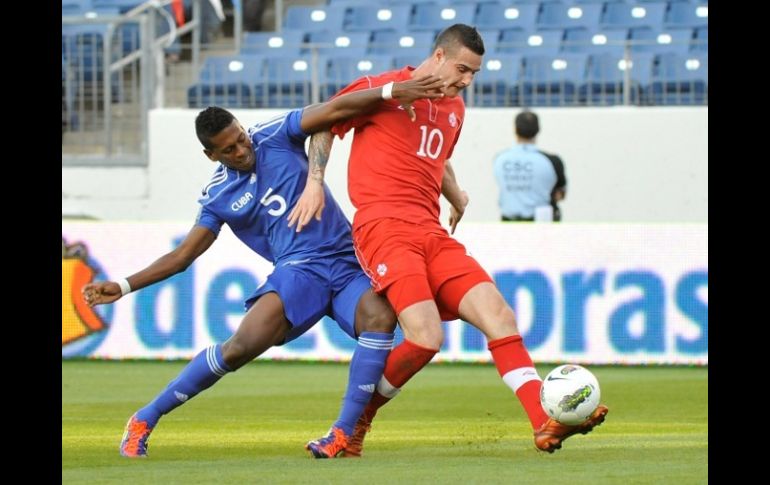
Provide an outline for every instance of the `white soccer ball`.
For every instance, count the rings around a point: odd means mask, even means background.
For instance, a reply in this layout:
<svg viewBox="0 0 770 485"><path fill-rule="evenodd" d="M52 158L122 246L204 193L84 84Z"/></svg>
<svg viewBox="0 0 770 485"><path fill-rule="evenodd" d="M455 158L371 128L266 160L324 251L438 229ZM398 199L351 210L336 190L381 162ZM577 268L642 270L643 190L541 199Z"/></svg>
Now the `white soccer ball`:
<svg viewBox="0 0 770 485"><path fill-rule="evenodd" d="M579 424L587 420L600 403L600 388L596 377L584 367L572 364L568 364L557 367L550 372L543 381L540 397L542 406L550 417L566 425L572 425Z"/></svg>

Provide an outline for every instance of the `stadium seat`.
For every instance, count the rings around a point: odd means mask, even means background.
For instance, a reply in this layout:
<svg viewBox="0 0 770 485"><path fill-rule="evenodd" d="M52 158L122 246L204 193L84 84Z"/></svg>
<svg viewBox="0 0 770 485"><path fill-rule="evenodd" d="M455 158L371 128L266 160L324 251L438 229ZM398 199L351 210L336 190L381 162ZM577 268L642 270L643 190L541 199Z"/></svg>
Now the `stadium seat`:
<svg viewBox="0 0 770 485"><path fill-rule="evenodd" d="M422 3L414 6L414 13L408 28L411 30L423 30L440 31L447 27L460 22L471 21L475 16L476 4L443 5L431 3Z"/></svg>
<svg viewBox="0 0 770 485"><path fill-rule="evenodd" d="M695 31L694 41L692 45L692 51L701 51L708 52L708 27L698 27Z"/></svg>
<svg viewBox="0 0 770 485"><path fill-rule="evenodd" d="M360 56L365 54L367 50L370 36L370 32L336 32L323 31L321 32L311 32L308 37L308 42L314 46L310 47L317 49L319 55L324 56ZM310 49L305 53L310 54Z"/></svg>
<svg viewBox="0 0 770 485"><path fill-rule="evenodd" d="M303 47L304 35L302 31L283 30L282 32L273 32L269 31L257 32L245 32L241 46L240 54L255 54L275 57L281 55L293 57L300 55L301 51Z"/></svg>
<svg viewBox="0 0 770 485"><path fill-rule="evenodd" d="M631 50L634 52L648 52L659 54L671 52L683 54L689 52L691 46L693 33L691 29L671 29L657 30L646 28L635 28L630 31Z"/></svg>
<svg viewBox="0 0 770 485"><path fill-rule="evenodd" d="M708 27L708 5L704 5L687 2L673 2L670 7L665 22L666 27L671 28L678 28L687 27L691 28L704 27Z"/></svg>
<svg viewBox="0 0 770 485"><path fill-rule="evenodd" d="M258 107L252 85L255 80L261 79L263 71L264 57L253 55L236 55L234 56L211 56L204 61L196 83L188 88L188 106L194 108L200 108L213 105L232 108L249 108Z"/></svg>
<svg viewBox="0 0 770 485"><path fill-rule="evenodd" d="M352 7L369 5L371 2L371 0L328 0L328 5L338 7Z"/></svg>
<svg viewBox="0 0 770 485"><path fill-rule="evenodd" d="M499 41L497 52L502 53L517 53L525 55L555 55L560 51L562 42L563 31L557 30L530 32L518 30L503 30Z"/></svg>
<svg viewBox="0 0 770 485"><path fill-rule="evenodd" d="M618 55L622 55L626 46L628 35L628 29L607 29L599 30L577 29L570 29L565 31L565 36L562 45L562 52L574 52L590 54L613 53Z"/></svg>
<svg viewBox="0 0 770 485"><path fill-rule="evenodd" d="M667 7L666 2L632 3L607 3L601 23L604 28L623 28L646 27L657 29L662 29Z"/></svg>
<svg viewBox="0 0 770 485"><path fill-rule="evenodd" d="M595 30L599 27L600 20L602 13L603 5L599 4L589 4L579 5L559 3L547 3L542 5L540 14L537 23L538 30L553 29L560 29L583 28Z"/></svg>
<svg viewBox="0 0 770 485"><path fill-rule="evenodd" d="M427 56L427 52L422 54L409 54L395 55L393 58L393 64L394 68L398 69L402 68L406 66L418 67L425 59Z"/></svg>
<svg viewBox="0 0 770 485"><path fill-rule="evenodd" d="M571 53L560 53L562 54L549 55L524 56L521 88L519 93L522 106L569 106L578 104L578 86L584 83L586 74L587 54Z"/></svg>
<svg viewBox="0 0 770 485"><path fill-rule="evenodd" d="M687 54L663 54L659 56L653 74L652 82L647 91L648 98L651 103L661 105L682 105L707 104L708 78L708 53L694 52Z"/></svg>
<svg viewBox="0 0 770 485"><path fill-rule="evenodd" d="M321 76L321 87L322 99L327 99L356 79L371 74L376 74L393 69L393 57L389 55L380 55L370 54L359 56L337 56L330 58L324 75Z"/></svg>
<svg viewBox="0 0 770 485"><path fill-rule="evenodd" d="M255 91L256 103L258 107L279 108L298 108L310 104L311 96L311 85L313 62L311 56L300 56L296 57L270 57L266 59L261 79L251 79L256 82ZM325 68L325 59L318 58L318 68L321 73Z"/></svg>
<svg viewBox="0 0 770 485"><path fill-rule="evenodd" d="M298 30L306 32L324 31L337 32L342 31L345 18L346 7L342 6L291 6L287 8L284 24L284 29Z"/></svg>
<svg viewBox="0 0 770 485"><path fill-rule="evenodd" d="M519 83L521 79L522 59L521 54L487 54L484 59L482 68L476 76L472 85L474 106L514 106L519 105L518 94L520 90Z"/></svg>
<svg viewBox="0 0 770 485"><path fill-rule="evenodd" d="M393 30L399 32L405 31L410 18L411 11L411 7L407 5L387 5L379 6L363 4L360 6L351 7L346 18L345 27L346 31L361 31L372 32L380 30Z"/></svg>
<svg viewBox="0 0 770 485"><path fill-rule="evenodd" d="M625 80L627 69L630 84L628 89L630 104L640 104L644 102L642 95L643 89L650 83L654 57L651 53L636 53L627 60L623 54L604 53L604 54L592 55L589 59L585 83L579 87L579 97L588 105L598 105L602 106L623 104Z"/></svg>
<svg viewBox="0 0 770 485"><path fill-rule="evenodd" d="M495 29L478 29L479 34L483 40L485 49L485 53L489 53L496 52L500 38L501 32Z"/></svg>
<svg viewBox="0 0 770 485"><path fill-rule="evenodd" d="M518 29L526 31L534 30L537 18L539 6L538 4L508 4L486 3L480 5L476 19L476 28L481 29Z"/></svg>
<svg viewBox="0 0 770 485"><path fill-rule="evenodd" d="M395 56L400 55L418 55L424 57L430 52L435 38L435 32L411 32L375 31L370 42L369 48L369 52L375 54L387 54Z"/></svg>

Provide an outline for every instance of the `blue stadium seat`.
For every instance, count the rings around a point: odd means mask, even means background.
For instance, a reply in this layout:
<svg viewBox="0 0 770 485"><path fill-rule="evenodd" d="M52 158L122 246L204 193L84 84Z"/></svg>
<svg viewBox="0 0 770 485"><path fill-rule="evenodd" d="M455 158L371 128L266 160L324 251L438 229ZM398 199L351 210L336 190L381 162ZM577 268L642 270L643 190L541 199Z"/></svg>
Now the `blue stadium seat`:
<svg viewBox="0 0 770 485"><path fill-rule="evenodd" d="M635 104L640 104L644 102L642 94L644 89L651 81L654 56L649 53L637 53L627 60L622 54L607 53L590 56L585 83L579 87L579 97L588 105L615 105L623 103L624 85L627 69L630 83L629 89L630 103Z"/></svg>
<svg viewBox="0 0 770 485"><path fill-rule="evenodd" d="M311 96L311 83L313 63L311 56L300 56L296 57L271 57L266 59L262 78L252 80L256 82L255 93L257 107L282 108L298 108L310 104ZM323 60L319 59L318 68L322 73L324 69Z"/></svg>
<svg viewBox="0 0 770 485"><path fill-rule="evenodd" d="M286 17L284 23L284 28L294 30L298 30L306 32L322 31L325 30L332 32L340 32L343 28L345 17L346 7L342 6L289 6L286 12Z"/></svg>
<svg viewBox="0 0 770 485"><path fill-rule="evenodd" d="M331 6L352 7L369 5L371 2L371 0L328 0L328 5Z"/></svg>
<svg viewBox="0 0 770 485"><path fill-rule="evenodd" d="M676 28L687 27L691 28L704 27L708 27L708 5L703 5L686 2L675 2L671 4L665 21L665 25L670 28Z"/></svg>
<svg viewBox="0 0 770 485"><path fill-rule="evenodd" d="M518 30L502 30L497 52L502 53L518 53L526 55L555 55L560 51L563 37L563 31L557 30L529 32Z"/></svg>
<svg viewBox="0 0 770 485"><path fill-rule="evenodd" d="M518 29L528 31L534 30L536 24L539 6L538 4L500 4L493 3L480 5L475 24L478 29Z"/></svg>
<svg viewBox="0 0 770 485"><path fill-rule="evenodd" d="M619 3L607 3L601 23L604 28L623 28L646 27L657 29L662 29L667 7L666 2L632 3Z"/></svg>
<svg viewBox="0 0 770 485"><path fill-rule="evenodd" d="M117 8L121 13L125 13L137 6L145 2L147 0L92 0L93 7L110 7Z"/></svg>
<svg viewBox="0 0 770 485"><path fill-rule="evenodd" d="M479 34L483 40L485 49L485 53L489 53L496 52L499 42L501 34L500 30L490 29L478 29Z"/></svg>
<svg viewBox="0 0 770 485"><path fill-rule="evenodd" d="M435 32L413 32L375 31L370 42L369 48L369 52L377 54L402 55L419 55L424 58L430 53L435 37Z"/></svg>
<svg viewBox="0 0 770 485"><path fill-rule="evenodd" d="M107 32L107 24L62 24L62 57L70 68L73 78L77 80L79 87L78 93L97 93L103 88L104 44L104 37ZM121 101L125 95L116 72L110 76L111 102ZM118 44L113 46L113 55L110 59L115 60L122 47Z"/></svg>
<svg viewBox="0 0 770 485"><path fill-rule="evenodd" d="M550 29L560 29L583 28L594 30L598 28L603 9L603 5L599 4L591 4L577 5L558 3L547 3L542 5L540 14L538 18L537 27L539 30Z"/></svg>
<svg viewBox="0 0 770 485"><path fill-rule="evenodd" d="M410 30L426 30L439 31L454 24L471 21L475 16L475 4L443 5L428 3L422 3L414 6L414 13L409 26Z"/></svg>
<svg viewBox="0 0 770 485"><path fill-rule="evenodd" d="M691 46L693 33L691 29L673 29L657 30L646 28L635 28L630 31L631 50L634 52L648 52L659 54L671 52L683 54L689 52Z"/></svg>
<svg viewBox="0 0 770 485"><path fill-rule="evenodd" d="M425 4L427 3L441 5L448 5L452 0L389 0L390 5L404 5L402 4L413 5Z"/></svg>
<svg viewBox="0 0 770 485"><path fill-rule="evenodd" d="M322 99L327 99L346 86L351 82L363 76L377 74L393 69L393 57L389 55L380 55L371 54L360 56L336 56L329 59L326 72L321 78L321 92Z"/></svg>
<svg viewBox="0 0 770 485"><path fill-rule="evenodd" d="M336 32L323 31L321 32L311 32L308 38L308 42L314 45L317 50L319 55L326 56L360 56L366 53L369 44L370 32ZM309 49L307 54L311 53Z"/></svg>
<svg viewBox="0 0 770 485"><path fill-rule="evenodd" d="M515 106L520 104L518 94L520 90L519 83L521 79L522 63L522 54L487 54L484 59L482 69L476 75L472 86L474 101L474 106Z"/></svg>
<svg viewBox="0 0 770 485"><path fill-rule="evenodd" d="M264 32L245 32L241 46L240 54L257 54L275 57L280 55L291 56L291 57L300 55L303 45L304 37L304 33L300 31L285 30L281 32L262 31Z"/></svg>
<svg viewBox="0 0 770 485"><path fill-rule="evenodd" d="M651 103L662 105L680 105L707 104L708 78L708 53L694 52L686 55L674 54L663 54L659 56L653 74L652 82L647 91L647 96Z"/></svg>
<svg viewBox="0 0 770 485"><path fill-rule="evenodd" d="M570 106L579 104L578 87L585 82L588 55L576 53L562 53L557 55L545 56L547 55L524 56L521 88L519 94L522 106Z"/></svg>
<svg viewBox="0 0 770 485"><path fill-rule="evenodd" d="M264 57L253 55L236 55L234 56L211 56L204 61L196 83L188 88L188 106L194 108L200 108L212 105L233 108L249 108L258 107L252 85L263 77Z"/></svg>
<svg viewBox="0 0 770 485"><path fill-rule="evenodd" d="M692 51L701 51L708 52L708 27L698 27L695 31L694 41L692 47Z"/></svg>
<svg viewBox="0 0 770 485"><path fill-rule="evenodd" d="M407 5L384 5L380 6L370 5L352 7L349 11L346 19L345 28L348 31L364 31L371 32L381 30L392 30L401 32L406 30L410 17L411 11L411 7Z"/></svg>
<svg viewBox="0 0 770 485"><path fill-rule="evenodd" d="M607 29L599 30L577 29L570 29L565 32L565 36L562 45L562 51L567 52L580 52L590 54L613 53L618 55L622 55L625 49L628 37L628 29Z"/></svg>
<svg viewBox="0 0 770 485"><path fill-rule="evenodd" d="M393 62L394 68L399 69L408 66L417 67L424 61L428 54L402 54L400 55L395 55L393 58Z"/></svg>

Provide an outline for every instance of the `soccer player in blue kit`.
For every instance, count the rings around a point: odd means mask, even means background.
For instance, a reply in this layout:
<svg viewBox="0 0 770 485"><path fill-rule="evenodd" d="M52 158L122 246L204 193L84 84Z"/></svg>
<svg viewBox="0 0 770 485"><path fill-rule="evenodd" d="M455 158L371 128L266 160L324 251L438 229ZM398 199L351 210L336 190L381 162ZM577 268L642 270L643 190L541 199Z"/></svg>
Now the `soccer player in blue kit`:
<svg viewBox="0 0 770 485"><path fill-rule="evenodd" d="M300 336L325 315L335 319L342 330L358 341L351 361L348 386L337 426L352 435L355 424L381 375L393 342L396 317L386 299L374 293L368 277L360 267L353 249L350 224L324 184L325 209L299 233L289 225L287 209L296 204L307 182L308 162L303 143L310 133L326 129L335 123L374 108L382 99L397 99L413 119L411 103L418 99L441 97L442 80L431 75L340 96L327 102L297 109L245 130L229 111L210 106L196 117L196 133L208 158L219 164L199 199L201 208L195 224L180 245L142 270L122 280L89 283L81 290L88 306L113 302L128 293L158 282L184 270L214 243L222 224L227 224L241 241L259 255L273 262L275 267L265 283L246 299L245 305L248 310L236 332L225 342L202 350L165 389L128 419L119 452L128 457L146 457L148 439L160 418L215 383L225 374L236 370L275 345L281 345Z"/></svg>

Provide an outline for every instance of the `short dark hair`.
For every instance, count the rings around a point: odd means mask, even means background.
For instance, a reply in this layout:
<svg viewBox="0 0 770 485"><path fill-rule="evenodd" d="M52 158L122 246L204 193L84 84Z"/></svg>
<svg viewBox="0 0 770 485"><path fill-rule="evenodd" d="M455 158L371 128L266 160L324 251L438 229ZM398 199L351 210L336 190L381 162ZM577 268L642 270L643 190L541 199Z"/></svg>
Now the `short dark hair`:
<svg viewBox="0 0 770 485"><path fill-rule="evenodd" d="M228 110L218 107L208 107L197 115L195 121L196 135L203 146L210 150L214 147L209 140L231 125L235 117Z"/></svg>
<svg viewBox="0 0 770 485"><path fill-rule="evenodd" d="M515 116L515 128L516 134L523 138L530 139L534 138L539 133L539 123L537 115L530 111L524 111Z"/></svg>
<svg viewBox="0 0 770 485"><path fill-rule="evenodd" d="M484 43L482 38L476 28L465 24L454 24L441 32L437 37L432 48L432 53L440 46L446 51L454 53L460 48L464 46L476 54L483 55L485 51Z"/></svg>

